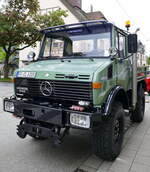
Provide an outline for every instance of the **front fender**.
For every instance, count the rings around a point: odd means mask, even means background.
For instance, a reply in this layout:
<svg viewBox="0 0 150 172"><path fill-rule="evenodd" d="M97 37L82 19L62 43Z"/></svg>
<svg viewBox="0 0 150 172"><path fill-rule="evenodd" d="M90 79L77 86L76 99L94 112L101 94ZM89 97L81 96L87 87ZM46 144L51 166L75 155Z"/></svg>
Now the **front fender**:
<svg viewBox="0 0 150 172"><path fill-rule="evenodd" d="M114 101L118 101L122 103L124 109L128 109L129 108L128 97L124 89L120 86L117 86L113 88L110 92L107 98L105 103L104 104L102 108L102 112L104 116L109 115L111 111L112 107Z"/></svg>

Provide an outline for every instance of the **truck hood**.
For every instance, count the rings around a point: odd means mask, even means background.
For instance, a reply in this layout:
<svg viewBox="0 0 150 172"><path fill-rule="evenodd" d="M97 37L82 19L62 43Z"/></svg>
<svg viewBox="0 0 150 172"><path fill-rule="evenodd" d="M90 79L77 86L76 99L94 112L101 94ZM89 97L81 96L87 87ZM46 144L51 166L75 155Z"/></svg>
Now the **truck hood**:
<svg viewBox="0 0 150 172"><path fill-rule="evenodd" d="M61 79L65 78L66 81L65 75L75 75L76 77L71 79L75 80L79 80L77 79L80 78L87 80L92 80L94 72L99 68L101 70L103 69L111 63L110 59L94 59L93 61L90 59L70 59L72 60L65 59L64 61L58 60L48 60L35 62L23 68L18 69L16 72L21 71L32 72L36 72L36 78L39 79Z"/></svg>

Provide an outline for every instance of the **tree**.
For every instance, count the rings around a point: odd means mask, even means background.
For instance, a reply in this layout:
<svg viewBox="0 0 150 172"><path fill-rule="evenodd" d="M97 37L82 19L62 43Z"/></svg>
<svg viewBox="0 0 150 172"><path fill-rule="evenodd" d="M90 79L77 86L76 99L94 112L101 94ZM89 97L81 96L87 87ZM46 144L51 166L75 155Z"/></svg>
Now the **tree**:
<svg viewBox="0 0 150 172"><path fill-rule="evenodd" d="M6 54L3 49L3 48L0 47L0 61L1 63L4 59Z"/></svg>
<svg viewBox="0 0 150 172"><path fill-rule="evenodd" d="M148 56L147 59L147 64L150 65L150 56Z"/></svg>
<svg viewBox="0 0 150 172"><path fill-rule="evenodd" d="M49 26L53 26L57 25L64 24L64 22L63 17L67 17L66 11L62 10L59 10L52 12L47 13L49 14L41 15L40 12L38 0L9 0L7 4L4 9L0 11L0 47L4 48L5 53L4 68L4 78L8 78L9 69L8 64L9 62L9 58L16 52L20 50L22 50L30 46L35 46L36 41L40 40L41 36L39 32L39 30Z"/></svg>

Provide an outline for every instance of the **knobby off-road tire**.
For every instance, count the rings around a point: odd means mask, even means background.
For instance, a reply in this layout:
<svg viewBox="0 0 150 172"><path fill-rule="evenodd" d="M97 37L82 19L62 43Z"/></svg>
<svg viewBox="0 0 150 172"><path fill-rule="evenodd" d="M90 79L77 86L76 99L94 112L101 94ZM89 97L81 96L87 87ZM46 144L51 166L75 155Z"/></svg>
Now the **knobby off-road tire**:
<svg viewBox="0 0 150 172"><path fill-rule="evenodd" d="M99 157L105 160L110 161L114 160L119 154L120 154L123 140L124 132L124 117L125 113L121 103L119 102L114 102L110 116L110 118L105 121L105 120L101 123L99 129L96 129L94 132L93 130L92 141L93 152Z"/></svg>
<svg viewBox="0 0 150 172"><path fill-rule="evenodd" d="M142 122L144 117L145 107L145 97L144 90L141 84L138 88L137 95L137 102L135 110L132 112L131 117L130 116L131 121L136 122Z"/></svg>

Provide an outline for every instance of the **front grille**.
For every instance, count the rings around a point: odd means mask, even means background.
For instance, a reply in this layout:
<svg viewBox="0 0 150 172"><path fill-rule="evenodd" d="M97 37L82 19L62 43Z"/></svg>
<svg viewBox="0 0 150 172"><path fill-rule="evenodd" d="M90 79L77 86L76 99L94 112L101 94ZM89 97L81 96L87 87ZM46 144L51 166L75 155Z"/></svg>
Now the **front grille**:
<svg viewBox="0 0 150 172"><path fill-rule="evenodd" d="M74 78L78 78L80 81L80 79L83 80L89 80L90 79L90 75L78 75ZM68 77L64 74L57 74L56 73L55 78L59 79L66 78Z"/></svg>
<svg viewBox="0 0 150 172"><path fill-rule="evenodd" d="M18 91L17 87L27 87L28 89L28 93L24 93L23 95L25 96L25 95L29 97L40 97L44 98L65 100L80 101L78 100L92 101L93 94L92 93L92 86L91 82L66 81L56 80L44 80L30 79L16 78L15 81L15 90L17 95ZM49 81L52 87L52 94L48 97L44 96L41 92L40 90L40 86L43 81Z"/></svg>

